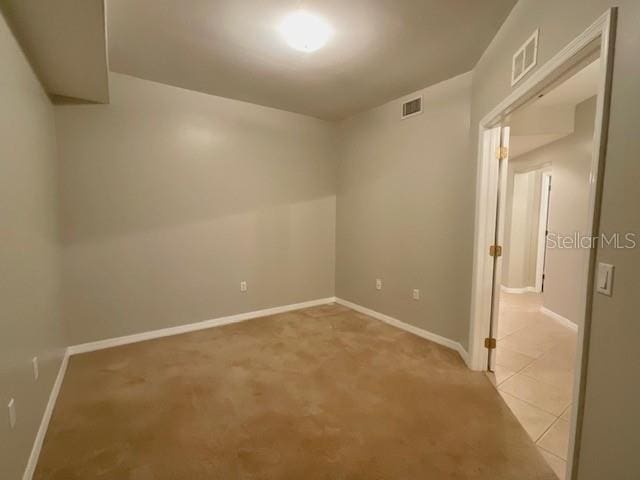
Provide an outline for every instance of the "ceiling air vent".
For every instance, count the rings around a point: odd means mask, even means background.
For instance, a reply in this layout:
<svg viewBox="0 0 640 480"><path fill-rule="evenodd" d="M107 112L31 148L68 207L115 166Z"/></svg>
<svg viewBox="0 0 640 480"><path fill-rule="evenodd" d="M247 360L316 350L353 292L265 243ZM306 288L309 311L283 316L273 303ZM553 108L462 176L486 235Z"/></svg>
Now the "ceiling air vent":
<svg viewBox="0 0 640 480"><path fill-rule="evenodd" d="M404 119L422 113L422 96L415 98L403 103L402 106L402 119Z"/></svg>
<svg viewBox="0 0 640 480"><path fill-rule="evenodd" d="M537 63L538 38L539 30L537 29L516 52L513 56L512 63L512 72L511 85L513 86L527 74Z"/></svg>

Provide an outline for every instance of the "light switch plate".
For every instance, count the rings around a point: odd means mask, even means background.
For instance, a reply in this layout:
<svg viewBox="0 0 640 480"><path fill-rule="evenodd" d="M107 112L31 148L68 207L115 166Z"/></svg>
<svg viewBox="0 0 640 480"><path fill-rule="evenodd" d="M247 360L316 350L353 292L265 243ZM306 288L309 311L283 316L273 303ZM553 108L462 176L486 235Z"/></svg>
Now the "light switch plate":
<svg viewBox="0 0 640 480"><path fill-rule="evenodd" d="M596 288L597 292L605 295L612 296L613 277L614 271L614 266L610 264L600 263L599 262L598 267L596 282Z"/></svg>
<svg viewBox="0 0 640 480"><path fill-rule="evenodd" d="M39 376L39 369L38 358L37 356L32 358L32 363L34 379L37 380L38 380Z"/></svg>
<svg viewBox="0 0 640 480"><path fill-rule="evenodd" d="M13 430L14 426L15 428L16 420L15 401L12 397L8 403L9 419L10 426Z"/></svg>

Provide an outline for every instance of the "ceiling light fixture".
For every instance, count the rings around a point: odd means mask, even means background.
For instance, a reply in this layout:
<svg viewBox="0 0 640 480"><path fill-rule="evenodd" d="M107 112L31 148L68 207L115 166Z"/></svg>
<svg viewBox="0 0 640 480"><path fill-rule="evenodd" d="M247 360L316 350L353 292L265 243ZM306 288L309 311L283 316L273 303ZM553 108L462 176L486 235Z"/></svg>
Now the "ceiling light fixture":
<svg viewBox="0 0 640 480"><path fill-rule="evenodd" d="M298 11L285 17L279 27L279 30L288 44L294 49L305 52L312 52L318 50L326 44L333 32L330 26L322 19L309 13L302 11Z"/></svg>

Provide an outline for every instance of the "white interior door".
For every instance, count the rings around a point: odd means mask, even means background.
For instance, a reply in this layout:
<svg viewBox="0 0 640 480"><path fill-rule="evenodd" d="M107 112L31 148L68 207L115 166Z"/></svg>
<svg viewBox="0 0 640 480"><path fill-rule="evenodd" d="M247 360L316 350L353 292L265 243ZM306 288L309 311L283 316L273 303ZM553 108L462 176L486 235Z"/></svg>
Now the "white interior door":
<svg viewBox="0 0 640 480"><path fill-rule="evenodd" d="M492 209L495 213L495 231L492 246L490 244L488 254L493 256L493 273L490 330L486 345L488 352L488 365L490 372L495 369L497 333L500 307L500 295L502 279L502 265L504 238L504 229L506 205L506 197L508 173L509 127L497 127L492 132L492 141L496 146L495 163L490 174L493 180L489 183L494 191L495 205Z"/></svg>

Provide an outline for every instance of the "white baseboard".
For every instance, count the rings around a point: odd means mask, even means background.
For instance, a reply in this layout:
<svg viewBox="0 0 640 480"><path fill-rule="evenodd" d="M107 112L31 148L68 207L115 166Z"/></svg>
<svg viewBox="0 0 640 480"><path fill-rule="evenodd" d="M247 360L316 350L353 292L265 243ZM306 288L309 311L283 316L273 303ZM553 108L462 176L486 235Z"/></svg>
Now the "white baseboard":
<svg viewBox="0 0 640 480"><path fill-rule="evenodd" d="M36 468L39 456L58 395L60 391L66 371L68 363L69 355L67 348L63 357L46 406L32 448L23 476L23 480L31 480Z"/></svg>
<svg viewBox="0 0 640 480"><path fill-rule="evenodd" d="M335 297L329 297L310 301L265 309L217 318L189 324L181 325L124 336L107 339L71 346L68 349L70 355L83 353L164 337L230 324L261 317L335 302Z"/></svg>
<svg viewBox="0 0 640 480"><path fill-rule="evenodd" d="M454 350L458 352L468 367L468 353L459 342L450 339L425 330L401 321L397 319L346 300L339 298L335 298L336 303L337 303L382 321L390 325L401 329L425 339L429 340Z"/></svg>
<svg viewBox="0 0 640 480"><path fill-rule="evenodd" d="M529 286L527 287L509 287L502 285L501 286L501 291L507 293L515 294L534 293L541 293L534 287Z"/></svg>
<svg viewBox="0 0 640 480"><path fill-rule="evenodd" d="M578 325L567 318L560 315L545 307L540 307L540 311L547 316L555 320L565 326L575 331L579 330L578 329Z"/></svg>

